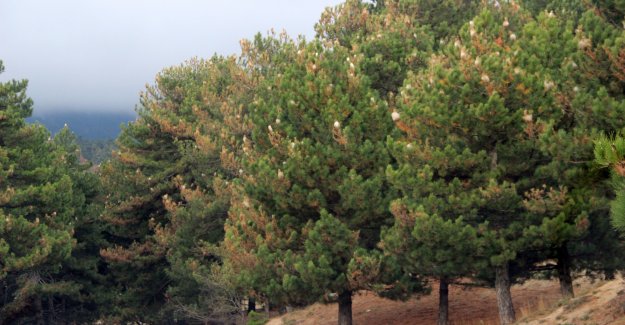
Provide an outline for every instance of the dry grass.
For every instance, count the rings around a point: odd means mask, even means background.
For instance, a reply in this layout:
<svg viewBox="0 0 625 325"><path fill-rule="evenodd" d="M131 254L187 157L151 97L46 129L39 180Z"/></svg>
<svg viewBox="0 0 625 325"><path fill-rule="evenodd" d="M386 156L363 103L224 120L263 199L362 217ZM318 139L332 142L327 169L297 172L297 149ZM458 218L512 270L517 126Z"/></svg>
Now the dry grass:
<svg viewBox="0 0 625 325"><path fill-rule="evenodd" d="M526 301L522 303L522 305L517 307L519 310L517 317L519 319L524 319L533 316L539 315L543 315L549 313L553 307L554 302L550 299L548 300L541 296L536 298L536 300L532 301Z"/></svg>
<svg viewBox="0 0 625 325"><path fill-rule="evenodd" d="M590 283L579 291L576 298L560 301L546 313L540 314L536 313L525 319L519 322L519 324L528 325L556 324L593 325L625 325L625 293L623 290L625 284L621 278L615 280Z"/></svg>
<svg viewBox="0 0 625 325"><path fill-rule="evenodd" d="M554 324L565 325L625 325L625 282L620 278L612 281L592 282L587 280L575 281L576 299L561 300L558 281L547 281L531 280L522 285L512 287L512 293L519 325L550 325ZM354 297L353 306L354 324L414 325L425 324L436 324L438 305L437 285L433 284L432 295L403 302L392 301L380 298L369 292L362 292ZM499 325L494 289L482 288L466 288L450 285L450 318L452 325ZM337 323L337 304L316 304L307 308L295 311L270 320L269 325L333 325Z"/></svg>
<svg viewBox="0 0 625 325"><path fill-rule="evenodd" d="M390 325L435 324L438 313L438 285L434 283L431 295L403 302L392 301L380 298L369 292L362 292L354 297L353 306L354 324L386 324ZM453 325L497 325L499 321L497 311L495 293L493 289L481 288L468 288L456 286L450 286L450 319ZM512 292L518 317L525 318L537 311L545 313L559 301L559 287L557 282L532 280L527 282L523 285L513 287ZM295 325L333 325L337 323L337 304L316 304L305 309L295 311L286 315L272 319L269 324L274 325L290 324Z"/></svg>

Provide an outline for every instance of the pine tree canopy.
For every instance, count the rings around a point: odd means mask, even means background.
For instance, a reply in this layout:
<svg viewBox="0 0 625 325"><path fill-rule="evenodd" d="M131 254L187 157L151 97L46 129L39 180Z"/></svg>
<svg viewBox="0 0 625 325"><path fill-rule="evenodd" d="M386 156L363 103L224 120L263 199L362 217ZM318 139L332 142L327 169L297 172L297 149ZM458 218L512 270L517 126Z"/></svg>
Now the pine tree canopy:
<svg viewBox="0 0 625 325"><path fill-rule="evenodd" d="M90 249L92 254L97 251L99 234L96 219L99 213L96 198L99 194L99 183L97 177L86 172L88 166L80 164L75 138L66 128L52 139L47 131L40 125L25 124L25 119L32 113L32 102L26 95L27 82L14 80L0 84L0 216L1 250L0 261L0 279L3 289L1 296L4 303L0 310L0 323L75 321L93 320L98 317L98 300L93 289L104 282L97 266L98 258L83 255Z"/></svg>
<svg viewBox="0 0 625 325"><path fill-rule="evenodd" d="M356 68L362 56L349 56L345 49L338 46L330 48L318 41L308 43L287 41L280 52L274 53L275 64L260 85L249 113L253 121L253 152L244 156L241 185L245 190L246 206L232 211L226 229L226 245L249 257L238 262L245 263L250 258L256 266L242 274L259 293L284 302L306 303L334 293L350 292L358 289L350 271L361 249L373 249L379 237L379 227L390 219L387 211L388 195L385 188L384 169L389 160L384 142L392 125L388 107L369 86L368 78ZM256 206L260 213L250 210L248 206ZM263 281L268 277L273 278L267 283Z"/></svg>
<svg viewBox="0 0 625 325"><path fill-rule="evenodd" d="M110 159L97 167L82 161L77 139L67 127L52 137L41 125L25 123L33 109L25 80L0 82L0 300L0 324L84 324L91 323L202 324L236 323L262 303L266 311L321 302L337 302L339 325L352 324L352 296L365 289L385 298L404 300L429 293L433 284L439 283L439 325L449 324L449 285L495 286L501 324L516 321L510 286L531 278L557 278L564 298L574 297L573 278L583 276L610 278L624 269L625 193L625 57L624 4L622 0L562 1L350 0L322 12L312 39L290 37L284 31L241 41L240 54L192 59L162 70L140 96L136 120L123 126Z"/></svg>

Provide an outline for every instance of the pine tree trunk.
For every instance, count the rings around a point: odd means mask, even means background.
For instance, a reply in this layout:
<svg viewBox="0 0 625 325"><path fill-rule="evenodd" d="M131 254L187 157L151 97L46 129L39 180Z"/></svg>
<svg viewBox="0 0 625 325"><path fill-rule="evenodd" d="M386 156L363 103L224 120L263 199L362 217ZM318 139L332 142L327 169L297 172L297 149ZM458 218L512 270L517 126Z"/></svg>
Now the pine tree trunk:
<svg viewBox="0 0 625 325"><path fill-rule="evenodd" d="M449 325L448 314L448 306L449 308L448 301L448 280L444 277L440 277L439 294L439 306L438 325Z"/></svg>
<svg viewBox="0 0 625 325"><path fill-rule="evenodd" d="M249 313L253 311L256 311L256 307L255 298L251 297L249 297L248 300L248 307L247 312Z"/></svg>
<svg viewBox="0 0 625 325"><path fill-rule="evenodd" d="M510 288L511 288L511 283L509 273L509 264L505 263L504 265L496 267L495 272L496 272L495 285L500 321L501 325L507 325L515 322L515 313L512 300Z"/></svg>
<svg viewBox="0 0 625 325"><path fill-rule="evenodd" d="M352 291L345 291L340 293L338 299L339 306L338 325L352 325Z"/></svg>
<svg viewBox="0 0 625 325"><path fill-rule="evenodd" d="M574 292L571 273L571 260L566 243L558 248L558 263L557 267L561 294L563 298L574 298Z"/></svg>

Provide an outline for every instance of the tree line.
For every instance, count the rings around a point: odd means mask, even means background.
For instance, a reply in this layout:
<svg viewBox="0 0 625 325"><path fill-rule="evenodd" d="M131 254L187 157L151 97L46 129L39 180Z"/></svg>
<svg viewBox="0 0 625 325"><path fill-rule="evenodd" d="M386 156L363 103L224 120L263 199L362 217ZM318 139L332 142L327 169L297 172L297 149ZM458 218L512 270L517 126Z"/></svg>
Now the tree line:
<svg viewBox="0 0 625 325"><path fill-rule="evenodd" d="M52 137L40 126L23 121L32 113L32 101L26 96L26 80L0 83L0 324L46 324L143 322L157 324L212 324L236 322L242 311L261 301L268 310L322 301L339 303L339 324L352 324L352 296L363 289L387 298L404 300L431 292L431 282L439 282L439 325L449 324L448 285L475 285L495 288L501 324L515 322L510 286L536 276L558 278L563 298L574 297L574 277L587 276L611 278L623 268L623 185L625 146L621 136L625 123L625 10L619 1L466 1L392 0L369 2L350 0L321 14L313 40L272 33L241 41L241 54L192 60L163 70L141 95L137 120L124 126L111 157L95 174L81 161L76 139L67 128Z"/></svg>

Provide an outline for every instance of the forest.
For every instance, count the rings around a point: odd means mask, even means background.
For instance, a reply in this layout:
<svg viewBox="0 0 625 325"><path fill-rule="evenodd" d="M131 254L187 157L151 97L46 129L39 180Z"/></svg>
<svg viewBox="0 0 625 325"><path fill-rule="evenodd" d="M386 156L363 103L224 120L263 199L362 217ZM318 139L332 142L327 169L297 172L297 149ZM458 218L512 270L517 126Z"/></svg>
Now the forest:
<svg viewBox="0 0 625 325"><path fill-rule="evenodd" d="M162 70L140 96L136 120L124 125L109 159L97 165L82 160L78 140L67 126L53 136L41 125L26 122L34 110L25 79L0 82L0 324L262 324L264 312L306 306L316 302L338 303L338 324L352 325L352 297L363 289L395 301L430 294L432 281L440 283L439 325L450 324L448 288L453 285L483 286L495 290L500 324L514 324L516 317L510 287L536 277L557 279L562 297L575 296L575 277L613 278L625 268L625 23L625 3L621 0L379 0L374 2L351 0L321 13L312 40L272 32L240 41L241 51L237 55L196 58Z"/></svg>

